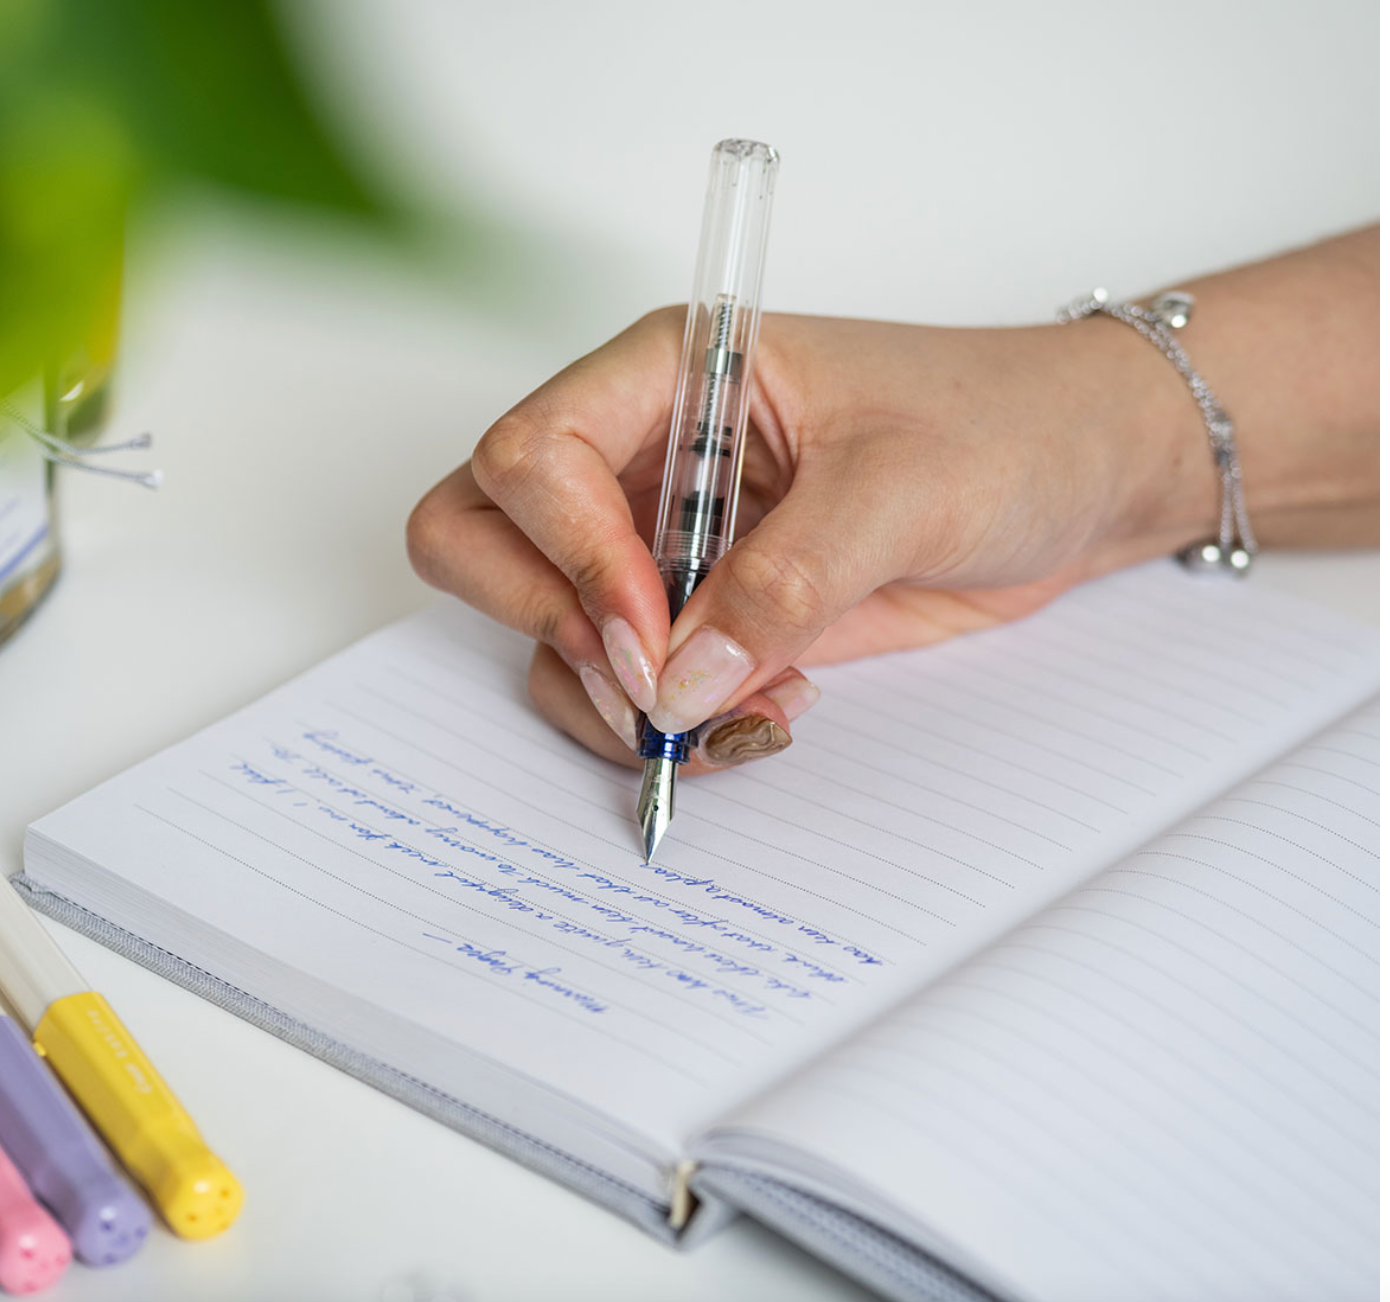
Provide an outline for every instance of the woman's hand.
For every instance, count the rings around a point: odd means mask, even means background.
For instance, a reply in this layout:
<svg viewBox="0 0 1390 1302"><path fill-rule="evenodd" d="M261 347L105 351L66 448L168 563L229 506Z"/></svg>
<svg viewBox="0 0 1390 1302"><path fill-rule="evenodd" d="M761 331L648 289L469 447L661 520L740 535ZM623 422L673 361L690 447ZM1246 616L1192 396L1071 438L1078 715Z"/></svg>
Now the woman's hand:
<svg viewBox="0 0 1390 1302"><path fill-rule="evenodd" d="M1213 487L1198 416L1182 407L1185 392L1127 331L1107 322L1013 330L946 330L875 322L767 315L754 371L736 542L670 626L665 594L649 549L659 498L684 312L669 308L650 315L528 396L484 435L472 459L437 486L417 507L408 529L411 558L421 576L540 641L529 683L541 710L593 750L634 764L635 704L666 731L684 730L736 708L723 727L706 730L698 757L709 767L769 752L789 743L788 723L818 695L792 667L923 645L1026 614L1081 579L1170 547L1199 533ZM1165 529L1193 483L1190 533Z"/></svg>
<svg viewBox="0 0 1390 1302"><path fill-rule="evenodd" d="M634 764L635 706L669 732L728 715L701 735L696 767L718 767L788 745L789 722L818 695L795 667L923 645L1029 613L1080 580L1175 549L1214 532L1218 487L1198 410L1178 372L1131 329L1105 318L1028 329L962 330L792 316L765 315L754 372L736 541L670 626L665 595L650 553L685 314L670 308L650 315L528 396L484 434L472 459L434 488L414 511L407 538L419 574L539 641L529 685L543 713L599 753ZM1192 283L1197 306L1182 342L1237 424L1249 508L1264 543L1367 543L1376 537L1378 228L1372 228Z"/></svg>

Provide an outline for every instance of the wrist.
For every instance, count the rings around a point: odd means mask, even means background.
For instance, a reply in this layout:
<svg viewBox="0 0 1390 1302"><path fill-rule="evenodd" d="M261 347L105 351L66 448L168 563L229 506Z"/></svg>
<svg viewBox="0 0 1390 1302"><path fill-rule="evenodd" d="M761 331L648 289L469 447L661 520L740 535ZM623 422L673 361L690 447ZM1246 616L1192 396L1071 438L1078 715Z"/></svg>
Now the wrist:
<svg viewBox="0 0 1390 1302"><path fill-rule="evenodd" d="M1182 376L1166 357L1129 326L1104 315L1057 327L1074 338L1079 363L1093 395L1090 424L1100 463L1108 467L1109 489L1099 507L1096 532L1084 563L1088 573L1095 575L1175 552L1215 531L1219 506L1218 482L1202 414Z"/></svg>

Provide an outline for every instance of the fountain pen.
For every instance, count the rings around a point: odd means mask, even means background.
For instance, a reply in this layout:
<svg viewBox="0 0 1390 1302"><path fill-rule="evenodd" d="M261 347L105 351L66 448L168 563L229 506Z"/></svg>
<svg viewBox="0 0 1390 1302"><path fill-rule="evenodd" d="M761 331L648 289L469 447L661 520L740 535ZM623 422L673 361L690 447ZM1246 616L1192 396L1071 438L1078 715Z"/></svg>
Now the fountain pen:
<svg viewBox="0 0 1390 1302"><path fill-rule="evenodd" d="M653 548L673 622L700 582L732 544L749 404L747 380L751 375L759 325L762 279L773 189L779 162L776 151L759 142L731 139L716 144L712 155L693 294L687 316ZM649 863L673 817L678 769L688 758L693 733L663 734L644 718L639 729L638 753L645 763L637 810L646 859Z"/></svg>

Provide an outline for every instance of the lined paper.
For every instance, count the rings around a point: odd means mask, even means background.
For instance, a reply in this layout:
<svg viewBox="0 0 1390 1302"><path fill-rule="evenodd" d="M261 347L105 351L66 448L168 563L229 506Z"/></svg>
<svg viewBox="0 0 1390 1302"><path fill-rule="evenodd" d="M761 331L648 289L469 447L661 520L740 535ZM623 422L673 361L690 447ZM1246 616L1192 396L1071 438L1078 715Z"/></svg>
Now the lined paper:
<svg viewBox="0 0 1390 1302"><path fill-rule="evenodd" d="M1373 635L1250 588L1207 587L1163 564L1090 585L1027 622L931 650L823 672L823 703L798 726L798 744L777 760L681 786L678 816L654 865L643 865L633 817L635 775L596 759L537 719L522 696L525 643L459 606L441 606L382 630L254 705L82 797L31 828L26 870L39 884L94 904L104 916L169 948L313 1026L324 1022L335 990L626 1125L649 1150L672 1158L710 1121L803 1062L1363 697L1374 683ZM340 1015L333 1034L389 1062L393 1048ZM194 924L207 930L196 956L187 953ZM1252 647L1259 620L1278 633ZM285 972L303 974L305 992L290 990ZM544 1125L544 1106L535 1103L527 1124Z"/></svg>
<svg viewBox="0 0 1390 1302"><path fill-rule="evenodd" d="M1368 705L1025 922L746 1114L710 1151L737 1153L751 1133L815 1156L793 1159L828 1185L836 1168L903 1232L925 1224L1008 1293L1045 1302L1160 1299L1332 1301L1377 1297L1378 1063L1378 716Z"/></svg>

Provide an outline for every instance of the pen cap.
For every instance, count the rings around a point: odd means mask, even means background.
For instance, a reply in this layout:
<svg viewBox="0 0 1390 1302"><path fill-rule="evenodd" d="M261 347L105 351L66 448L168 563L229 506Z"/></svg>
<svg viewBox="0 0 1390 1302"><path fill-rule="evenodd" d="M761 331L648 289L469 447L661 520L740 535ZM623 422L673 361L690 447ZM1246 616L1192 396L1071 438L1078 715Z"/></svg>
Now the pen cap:
<svg viewBox="0 0 1390 1302"><path fill-rule="evenodd" d="M131 1257L140 1247L152 1222L147 1206L114 1167L99 1141L13 1019L0 1015L0 1141L36 1196L44 1201L68 1235L79 1258L89 1265L112 1265Z"/></svg>
<svg viewBox="0 0 1390 1302"><path fill-rule="evenodd" d="M687 318L660 509L653 551L670 587L672 577L705 572L732 544L748 408L749 387L759 324L764 259L778 156L768 145L744 140L725 140L715 147L711 162L693 294Z"/></svg>
<svg viewBox="0 0 1390 1302"><path fill-rule="evenodd" d="M35 1030L35 1042L135 1179L146 1189L171 1228L184 1238L207 1238L226 1230L241 1208L242 1190L229 1170L204 1142L192 1120L105 1000L92 991L54 1000Z"/></svg>

